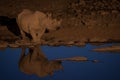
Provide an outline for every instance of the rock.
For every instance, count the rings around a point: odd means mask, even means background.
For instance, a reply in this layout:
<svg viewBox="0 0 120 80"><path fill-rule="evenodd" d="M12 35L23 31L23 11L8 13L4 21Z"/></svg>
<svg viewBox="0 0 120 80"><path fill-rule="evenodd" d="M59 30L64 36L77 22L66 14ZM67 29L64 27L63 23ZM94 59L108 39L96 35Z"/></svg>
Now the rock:
<svg viewBox="0 0 120 80"><path fill-rule="evenodd" d="M14 48L19 48L20 46L16 44L9 44L9 47Z"/></svg>
<svg viewBox="0 0 120 80"><path fill-rule="evenodd" d="M67 61L80 61L78 62L84 61L88 61L88 58L87 57L75 56L77 57L65 58L61 59L57 59L55 60Z"/></svg>
<svg viewBox="0 0 120 80"><path fill-rule="evenodd" d="M75 43L75 46L83 47L87 44L84 42L79 42Z"/></svg>
<svg viewBox="0 0 120 80"><path fill-rule="evenodd" d="M4 41L0 41L0 48L4 48L8 47L8 43Z"/></svg>
<svg viewBox="0 0 120 80"><path fill-rule="evenodd" d="M106 47L93 49L92 51L103 52L116 52L120 53L120 45L116 45L118 46L108 46Z"/></svg>
<svg viewBox="0 0 120 80"><path fill-rule="evenodd" d="M93 37L95 38L92 38L88 41L91 42L107 42L108 40L107 39L103 39L98 37Z"/></svg>
<svg viewBox="0 0 120 80"><path fill-rule="evenodd" d="M99 60L92 60L92 62L97 63L102 62Z"/></svg>

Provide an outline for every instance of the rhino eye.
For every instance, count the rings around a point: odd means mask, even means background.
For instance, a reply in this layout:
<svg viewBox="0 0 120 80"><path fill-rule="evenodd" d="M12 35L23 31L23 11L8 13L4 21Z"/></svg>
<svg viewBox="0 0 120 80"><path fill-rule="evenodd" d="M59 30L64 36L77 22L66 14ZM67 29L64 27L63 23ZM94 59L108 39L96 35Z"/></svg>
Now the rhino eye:
<svg viewBox="0 0 120 80"><path fill-rule="evenodd" d="M36 33L36 36L38 36L38 33Z"/></svg>

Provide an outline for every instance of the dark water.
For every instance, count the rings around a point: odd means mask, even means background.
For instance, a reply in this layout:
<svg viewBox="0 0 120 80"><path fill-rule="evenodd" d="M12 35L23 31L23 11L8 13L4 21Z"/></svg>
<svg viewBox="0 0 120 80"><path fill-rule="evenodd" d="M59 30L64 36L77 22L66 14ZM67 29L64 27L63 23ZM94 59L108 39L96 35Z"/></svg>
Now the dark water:
<svg viewBox="0 0 120 80"><path fill-rule="evenodd" d="M41 46L42 51L43 51L49 60L51 60L59 58L66 58L76 56L84 56L88 58L90 60L98 60L102 61L98 63L94 63L90 61L86 62L78 62L66 61L62 62L63 68L64 66L64 71L60 70L58 72L54 72L53 76L47 76L42 78L35 75L28 75L20 71L19 66L18 68L18 63L21 53L22 50L20 49L16 49L8 48L5 50L1 50L0 53L0 80L120 80L120 54L113 53L107 52L95 52L89 51L92 49L104 46L107 46L105 45L99 46L95 46L88 44L87 46L82 48L80 47L74 47L76 46L71 47L67 47L61 46L62 47L57 47ZM110 45L112 44L108 44L106 45Z"/></svg>

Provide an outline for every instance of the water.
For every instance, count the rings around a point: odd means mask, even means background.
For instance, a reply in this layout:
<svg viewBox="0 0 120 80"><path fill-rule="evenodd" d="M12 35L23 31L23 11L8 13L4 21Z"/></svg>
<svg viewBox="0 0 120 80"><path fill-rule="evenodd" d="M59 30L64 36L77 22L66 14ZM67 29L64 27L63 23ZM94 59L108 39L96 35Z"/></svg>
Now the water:
<svg viewBox="0 0 120 80"><path fill-rule="evenodd" d="M76 46L71 47L67 47L63 46L57 47L41 46L41 48L42 50L49 60L53 60L59 58L66 58L76 56L83 56L87 57L90 60L99 60L103 62L95 63L89 61L87 62L78 62L66 61L62 62L63 68L64 66L64 71L60 70L58 72L54 72L53 76L47 76L42 78L35 75L28 75L20 71L19 66L18 68L18 63L21 53L22 50L17 48L17 49L8 48L5 50L1 50L0 53L0 80L120 80L120 54L116 54L108 52L93 52L89 50L100 47L107 46L105 45L99 46L95 46L88 44L86 45L88 46L81 48L83 47L74 47ZM108 44L106 45L110 45L112 44Z"/></svg>

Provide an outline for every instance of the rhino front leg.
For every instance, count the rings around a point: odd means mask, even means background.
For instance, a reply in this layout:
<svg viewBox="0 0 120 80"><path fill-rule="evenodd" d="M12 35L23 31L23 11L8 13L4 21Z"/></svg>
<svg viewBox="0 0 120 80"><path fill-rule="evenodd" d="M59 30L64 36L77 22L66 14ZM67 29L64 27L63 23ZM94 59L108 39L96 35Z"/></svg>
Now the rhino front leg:
<svg viewBox="0 0 120 80"><path fill-rule="evenodd" d="M37 42L38 38L36 33L35 30L31 30L30 33L32 37L32 42Z"/></svg>
<svg viewBox="0 0 120 80"><path fill-rule="evenodd" d="M41 40L42 37L45 32L45 28L41 28L39 31L38 38L41 44L42 38Z"/></svg>
<svg viewBox="0 0 120 80"><path fill-rule="evenodd" d="M42 29L32 30L31 29L31 33L30 33L32 37L34 43L35 42L41 43L41 38L45 31L45 28L40 28Z"/></svg>

